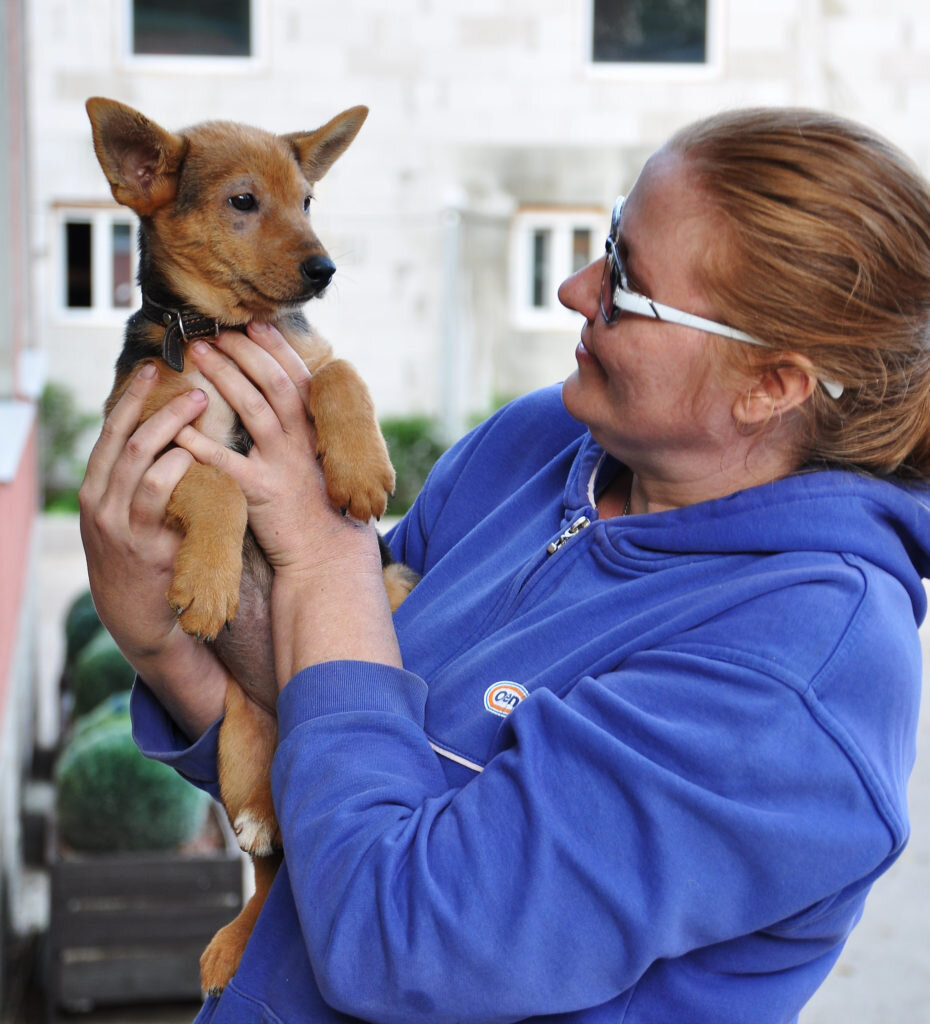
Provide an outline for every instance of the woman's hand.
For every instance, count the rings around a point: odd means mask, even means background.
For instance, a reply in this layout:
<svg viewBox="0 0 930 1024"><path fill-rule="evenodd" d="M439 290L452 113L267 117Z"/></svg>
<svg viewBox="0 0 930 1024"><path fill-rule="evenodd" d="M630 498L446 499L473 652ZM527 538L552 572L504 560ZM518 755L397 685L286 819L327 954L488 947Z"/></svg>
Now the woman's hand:
<svg viewBox="0 0 930 1024"><path fill-rule="evenodd" d="M300 358L274 327L250 323L246 334L222 332L214 345L194 344L190 353L197 366L238 413L254 444L247 457L225 448L187 425L174 438L199 461L219 468L237 480L248 501L249 524L275 573L272 595L272 620L278 682L282 687L301 667L322 661L346 658L401 663L382 580L377 538L373 527L344 517L330 506L315 449L315 434L306 409L312 377Z"/></svg>
<svg viewBox="0 0 930 1024"><path fill-rule="evenodd" d="M311 376L302 360L274 327L250 323L247 336L237 332L222 332L214 344L196 343L190 352L197 366L236 411L254 442L247 457L217 444L190 426L180 431L175 440L201 462L212 464L237 480L247 499L249 524L276 575L314 571L358 548L370 533L332 508L326 496L325 484L316 453L316 436L307 412Z"/></svg>
<svg viewBox="0 0 930 1024"><path fill-rule="evenodd" d="M226 676L211 651L183 633L165 596L172 577L180 535L165 525L165 510L171 493L191 463L191 456L181 448L164 451L180 428L205 410L207 396L199 389L177 397L139 426L145 402L157 384L157 368L148 363L136 376L109 415L89 459L86 475L79 493L82 539L86 554L91 591L98 614L127 659L153 689L182 730L193 739L222 713Z"/></svg>

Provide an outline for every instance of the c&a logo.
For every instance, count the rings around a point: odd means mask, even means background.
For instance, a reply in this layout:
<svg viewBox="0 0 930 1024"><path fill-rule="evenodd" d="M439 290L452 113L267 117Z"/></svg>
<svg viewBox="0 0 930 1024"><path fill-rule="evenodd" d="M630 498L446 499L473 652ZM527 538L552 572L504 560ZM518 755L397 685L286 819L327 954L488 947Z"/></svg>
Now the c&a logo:
<svg viewBox="0 0 930 1024"><path fill-rule="evenodd" d="M486 691L484 697L484 703L486 710L501 717L506 717L528 694L528 690L520 684L510 681L500 681L491 685Z"/></svg>

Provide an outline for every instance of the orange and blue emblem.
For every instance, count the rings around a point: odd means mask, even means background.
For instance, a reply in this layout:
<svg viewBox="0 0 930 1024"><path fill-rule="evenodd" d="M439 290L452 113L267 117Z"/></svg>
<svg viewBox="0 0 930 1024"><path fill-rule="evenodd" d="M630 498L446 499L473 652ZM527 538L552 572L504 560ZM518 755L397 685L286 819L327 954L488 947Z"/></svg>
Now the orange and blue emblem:
<svg viewBox="0 0 930 1024"><path fill-rule="evenodd" d="M528 690L520 684L510 681L500 681L491 685L485 692L484 701L485 708L492 713L501 717L506 717L528 694Z"/></svg>

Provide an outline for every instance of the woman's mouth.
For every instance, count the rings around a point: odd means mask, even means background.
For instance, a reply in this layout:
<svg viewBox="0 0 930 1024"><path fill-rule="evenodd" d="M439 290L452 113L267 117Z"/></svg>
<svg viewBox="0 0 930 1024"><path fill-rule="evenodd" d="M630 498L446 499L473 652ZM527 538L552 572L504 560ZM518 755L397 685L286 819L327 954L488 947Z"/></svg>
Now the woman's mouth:
<svg viewBox="0 0 930 1024"><path fill-rule="evenodd" d="M575 353L576 363L580 371L587 369L589 374L593 374L597 377L606 378L606 373L601 363L586 345L583 336L576 347Z"/></svg>
<svg viewBox="0 0 930 1024"><path fill-rule="evenodd" d="M583 338L579 340L575 353L576 360L580 363L583 362L591 362L597 365L597 359L586 346Z"/></svg>

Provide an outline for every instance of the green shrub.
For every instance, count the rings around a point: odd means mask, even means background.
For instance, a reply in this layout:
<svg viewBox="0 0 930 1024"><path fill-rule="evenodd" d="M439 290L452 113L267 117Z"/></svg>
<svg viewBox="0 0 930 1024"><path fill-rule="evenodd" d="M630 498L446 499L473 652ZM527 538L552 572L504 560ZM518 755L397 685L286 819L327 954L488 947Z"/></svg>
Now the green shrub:
<svg viewBox="0 0 930 1024"><path fill-rule="evenodd" d="M426 417L389 418L382 421L381 426L395 470L397 479L395 492L389 502L388 513L392 515L401 515L407 511L419 493L431 468L446 447L440 438L436 424Z"/></svg>
<svg viewBox="0 0 930 1024"><path fill-rule="evenodd" d="M75 849L88 852L172 849L193 839L203 826L210 798L164 764L144 758L132 740L127 692L110 696L89 715L78 722L55 767L58 830L63 841Z"/></svg>
<svg viewBox="0 0 930 1024"><path fill-rule="evenodd" d="M102 628L89 589L78 595L72 602L65 616L64 629L66 646L65 659L66 666L72 666L76 657L87 644Z"/></svg>
<svg viewBox="0 0 930 1024"><path fill-rule="evenodd" d="M126 690L111 695L105 698L90 712L82 716L75 721L70 733L69 742L92 731L101 725L115 718L125 717L129 715L131 691Z"/></svg>
<svg viewBox="0 0 930 1024"><path fill-rule="evenodd" d="M84 464L75 452L83 434L99 423L99 416L79 409L71 390L59 383L48 382L43 389L39 403L40 449L40 468L44 509L52 511L77 511L77 490L84 473Z"/></svg>
<svg viewBox="0 0 930 1024"><path fill-rule="evenodd" d="M78 717L88 713L108 696L131 688L135 674L133 669L126 660L107 631L102 628L83 646L74 661L70 681L74 699L73 714Z"/></svg>

